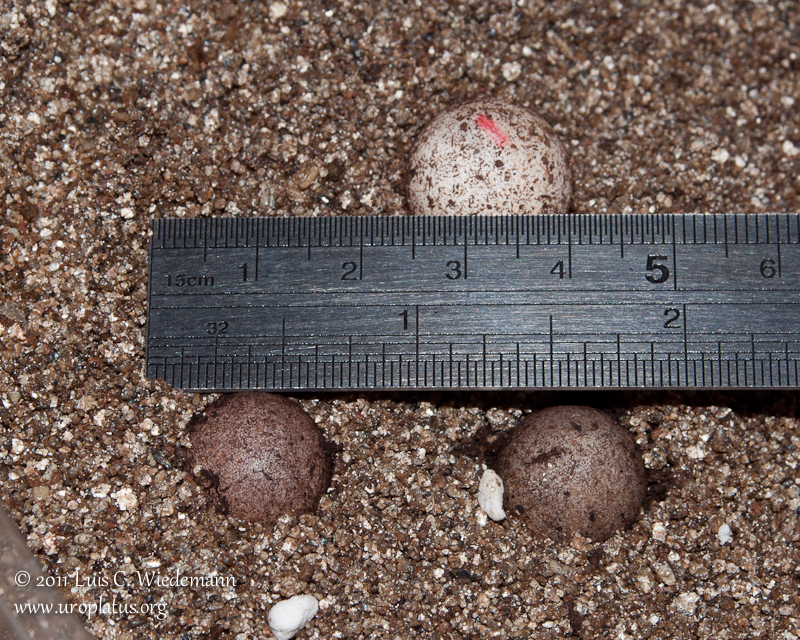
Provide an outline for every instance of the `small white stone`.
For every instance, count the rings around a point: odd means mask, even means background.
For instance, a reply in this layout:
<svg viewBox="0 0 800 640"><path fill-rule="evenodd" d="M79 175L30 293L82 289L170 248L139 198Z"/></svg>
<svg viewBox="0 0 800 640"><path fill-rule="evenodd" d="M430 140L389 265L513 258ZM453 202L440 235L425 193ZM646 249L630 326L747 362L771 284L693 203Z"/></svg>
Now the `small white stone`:
<svg viewBox="0 0 800 640"><path fill-rule="evenodd" d="M727 523L723 523L720 527L718 531L717 536L721 544L723 545L729 542L732 538L732 532L730 527Z"/></svg>
<svg viewBox="0 0 800 640"><path fill-rule="evenodd" d="M24 332L18 323L14 323L7 331L8 335L13 338L17 340L25 340L25 336Z"/></svg>
<svg viewBox="0 0 800 640"><path fill-rule="evenodd" d="M510 62L502 65L502 73L506 81L511 82L515 81L520 77L522 70L520 63L516 62Z"/></svg>
<svg viewBox="0 0 800 640"><path fill-rule="evenodd" d="M792 141L787 139L782 144L782 150L784 154L788 157L795 157L800 155L800 148L795 145Z"/></svg>
<svg viewBox="0 0 800 640"><path fill-rule="evenodd" d="M270 18L274 21L284 17L286 14L288 9L287 5L282 2L275 2L270 5L269 10L269 14Z"/></svg>
<svg viewBox="0 0 800 640"><path fill-rule="evenodd" d="M687 456L691 459L698 460L702 460L705 458L705 454L704 450L699 446L693 445L687 448Z"/></svg>
<svg viewBox="0 0 800 640"><path fill-rule="evenodd" d="M686 593L682 593L677 596L675 600L675 604L680 611L688 615L693 615L695 611L697 603L700 597L696 592L692 591Z"/></svg>
<svg viewBox="0 0 800 640"><path fill-rule="evenodd" d="M653 568L661 581L668 586L676 585L677 579L673 571L669 565L665 563L654 563Z"/></svg>
<svg viewBox="0 0 800 640"><path fill-rule="evenodd" d="M269 626L276 640L290 640L317 614L319 607L317 600L312 595L298 595L278 603L270 611L268 617Z"/></svg>
<svg viewBox="0 0 800 640"><path fill-rule="evenodd" d="M670 563L674 564L680 561L680 556L677 552L673 551L671 552L670 552L667 558Z"/></svg>
<svg viewBox="0 0 800 640"><path fill-rule="evenodd" d="M123 487L111 496L116 500L118 508L122 511L130 511L138 506L138 500L132 489L128 487Z"/></svg>
<svg viewBox="0 0 800 640"><path fill-rule="evenodd" d="M204 129L206 133L211 133L216 130L219 126L220 120L219 113L218 109L214 108L204 117Z"/></svg>
<svg viewBox="0 0 800 640"><path fill-rule="evenodd" d="M502 479L492 469L487 469L483 474L479 483L478 496L478 502L482 510L494 521L500 521L506 518L506 514L503 509L503 503L504 487Z"/></svg>
<svg viewBox="0 0 800 640"><path fill-rule="evenodd" d="M651 533L653 538L657 541L664 542L666 538L667 528L665 524L660 522L655 522L652 526Z"/></svg>
<svg viewBox="0 0 800 640"><path fill-rule="evenodd" d="M717 148L712 152L711 157L713 161L719 164L723 164L729 159L730 155L728 151L723 148Z"/></svg>
<svg viewBox="0 0 800 640"><path fill-rule="evenodd" d="M103 483L93 487L92 487L90 491L92 496L96 498L104 498L108 496L111 489L111 485Z"/></svg>

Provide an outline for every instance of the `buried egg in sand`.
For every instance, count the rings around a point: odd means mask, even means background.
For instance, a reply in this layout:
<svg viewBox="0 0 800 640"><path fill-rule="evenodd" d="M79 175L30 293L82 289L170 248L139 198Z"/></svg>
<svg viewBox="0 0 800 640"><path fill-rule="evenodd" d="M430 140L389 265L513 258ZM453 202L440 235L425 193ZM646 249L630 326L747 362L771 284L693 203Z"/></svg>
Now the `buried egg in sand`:
<svg viewBox="0 0 800 640"><path fill-rule="evenodd" d="M197 480L208 489L217 508L242 519L271 525L284 513L304 513L313 511L330 482L332 471L332 446L326 443L320 429L296 401L266 393L251 392L225 395L206 409L205 415L193 424L190 434L192 447L189 454L190 469Z"/></svg>
<svg viewBox="0 0 800 640"><path fill-rule="evenodd" d="M646 474L642 457L630 433L606 413L589 407L559 406L526 415L506 437L498 452L494 467L505 484L505 509L524 518L539 536L557 539L567 537L572 531L597 541L605 541L616 531L625 529L633 523L643 504L647 485Z"/></svg>

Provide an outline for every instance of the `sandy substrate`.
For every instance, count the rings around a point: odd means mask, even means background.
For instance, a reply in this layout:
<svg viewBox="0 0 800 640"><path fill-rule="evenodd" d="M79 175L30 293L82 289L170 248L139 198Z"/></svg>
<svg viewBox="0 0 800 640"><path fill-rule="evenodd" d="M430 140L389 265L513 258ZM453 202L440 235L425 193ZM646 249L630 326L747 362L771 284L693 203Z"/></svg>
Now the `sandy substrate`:
<svg viewBox="0 0 800 640"><path fill-rule="evenodd" d="M575 213L675 211L797 211L800 168L800 4L796 2L472 3L454 8L443 2L205 2L0 0L0 458L0 496L40 562L66 585L59 590L73 605L114 602L117 609L84 617L97 638L263 638L270 604L290 595L313 594L321 601L320 613L299 638L797 638L800 634L799 438L797 393L634 393L380 394L303 396L303 404L339 450L331 489L314 515L283 518L273 530L221 516L183 469L188 423L214 397L185 394L142 377L149 219L159 217L404 213L403 166L414 136L435 113L459 101L489 93L538 110L563 138L572 156ZM535 539L518 517L494 524L478 511L476 495L481 468L475 443L491 440L531 409L566 403L587 404L612 411L636 437L652 475L651 497L634 526L600 545L579 537L558 543Z"/></svg>

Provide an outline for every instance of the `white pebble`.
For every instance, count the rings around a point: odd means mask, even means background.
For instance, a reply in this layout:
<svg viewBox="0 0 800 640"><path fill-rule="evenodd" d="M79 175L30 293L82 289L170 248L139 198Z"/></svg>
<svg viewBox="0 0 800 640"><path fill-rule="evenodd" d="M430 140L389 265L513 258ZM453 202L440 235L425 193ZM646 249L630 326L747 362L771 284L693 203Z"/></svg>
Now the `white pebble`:
<svg viewBox="0 0 800 640"><path fill-rule="evenodd" d="M700 597L696 592L691 591L686 593L682 593L677 596L674 601L679 611L688 615L693 615Z"/></svg>
<svg viewBox="0 0 800 640"><path fill-rule="evenodd" d="M717 148L712 152L711 157L713 161L719 164L723 164L729 159L730 155L728 151L723 148Z"/></svg>
<svg viewBox="0 0 800 640"><path fill-rule="evenodd" d="M720 544L724 545L732 539L732 533L731 529L729 525L724 522L720 527L717 534Z"/></svg>
<svg viewBox="0 0 800 640"><path fill-rule="evenodd" d="M123 487L118 491L110 495L116 500L118 508L122 511L130 511L134 509L138 506L138 498L130 487Z"/></svg>
<svg viewBox="0 0 800 640"><path fill-rule="evenodd" d="M503 509L503 503L504 487L502 479L492 469L487 469L483 474L479 483L478 496L478 502L482 510L494 521L500 521L506 518L506 514Z"/></svg>
<svg viewBox="0 0 800 640"><path fill-rule="evenodd" d="M268 617L269 626L276 640L288 640L292 638L317 614L319 607L317 600L312 595L298 595L278 603L270 611Z"/></svg>
<svg viewBox="0 0 800 640"><path fill-rule="evenodd" d="M792 141L787 139L782 144L782 150L785 155L789 157L795 157L800 154L800 147L797 147Z"/></svg>
<svg viewBox="0 0 800 640"><path fill-rule="evenodd" d="M700 446L693 445L688 447L686 451L687 455L690 459L697 460L703 460L705 457L705 453Z"/></svg>
<svg viewBox="0 0 800 640"><path fill-rule="evenodd" d="M269 10L269 14L270 18L274 21L278 20L284 17L287 13L288 9L287 5L282 2L275 2L270 5Z"/></svg>
<svg viewBox="0 0 800 640"><path fill-rule="evenodd" d="M522 70L520 63L516 62L510 62L502 65L502 73L507 82L512 82L516 80L520 77Z"/></svg>
<svg viewBox="0 0 800 640"><path fill-rule="evenodd" d="M109 494L112 488L108 483L102 483L90 489L91 495L96 498L106 498Z"/></svg>

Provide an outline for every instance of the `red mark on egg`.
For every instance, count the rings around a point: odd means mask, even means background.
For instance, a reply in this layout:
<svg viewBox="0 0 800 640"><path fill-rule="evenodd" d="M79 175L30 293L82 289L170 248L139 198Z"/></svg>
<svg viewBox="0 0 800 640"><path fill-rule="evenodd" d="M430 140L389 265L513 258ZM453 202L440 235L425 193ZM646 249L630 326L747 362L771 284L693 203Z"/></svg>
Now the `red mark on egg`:
<svg viewBox="0 0 800 640"><path fill-rule="evenodd" d="M478 114L476 117L476 123L489 137L496 145L502 148L508 143L508 137L502 130L498 128L491 117L483 114Z"/></svg>

